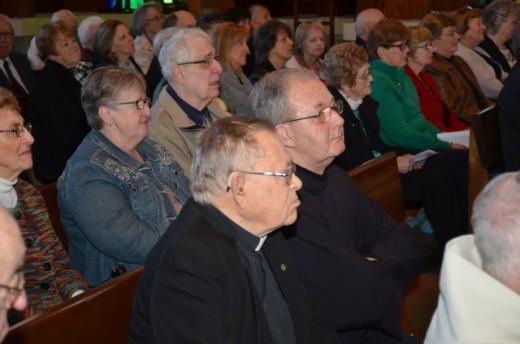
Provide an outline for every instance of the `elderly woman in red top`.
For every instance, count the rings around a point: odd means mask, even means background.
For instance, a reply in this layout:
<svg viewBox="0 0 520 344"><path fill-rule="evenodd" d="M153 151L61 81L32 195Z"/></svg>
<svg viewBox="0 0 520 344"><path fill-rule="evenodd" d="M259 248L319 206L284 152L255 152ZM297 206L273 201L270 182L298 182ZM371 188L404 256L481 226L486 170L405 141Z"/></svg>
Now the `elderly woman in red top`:
<svg viewBox="0 0 520 344"><path fill-rule="evenodd" d="M28 123L24 125L22 117L19 113L20 109L13 95L4 88L0 88L0 205L11 211L20 227L27 250L23 268L25 280L25 290L27 294L28 306L25 313L13 313L10 319L12 323L29 316L41 313L54 306L81 293L87 286L78 272L70 269L68 257L51 225L45 204L39 192L30 184L17 178L21 172L32 167L32 160L31 147L34 139L30 132L31 127Z"/></svg>
<svg viewBox="0 0 520 344"><path fill-rule="evenodd" d="M467 125L459 119L456 115L441 98L438 90L431 76L424 71L424 67L432 62L433 53L436 49L432 42L432 34L427 28L421 27L412 27L408 29L410 33L409 46L409 51L405 70L415 86L419 95L420 107L425 117L433 124L443 132L450 131L457 131L466 129Z"/></svg>

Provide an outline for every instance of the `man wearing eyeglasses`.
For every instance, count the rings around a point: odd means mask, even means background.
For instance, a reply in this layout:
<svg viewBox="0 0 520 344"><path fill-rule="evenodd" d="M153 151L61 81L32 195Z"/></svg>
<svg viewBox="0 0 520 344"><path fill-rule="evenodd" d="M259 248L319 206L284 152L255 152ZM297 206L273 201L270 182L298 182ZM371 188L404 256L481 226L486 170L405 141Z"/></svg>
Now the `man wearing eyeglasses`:
<svg viewBox="0 0 520 344"><path fill-rule="evenodd" d="M343 119L340 115L342 106L334 98L317 76L308 70L288 69L268 74L254 86L251 97L254 114L272 123L290 158L297 166L296 175L303 181L303 188L297 192L302 202L298 212L299 216L294 225L283 228L298 272L307 291L335 327L341 341L347 343L407 343L409 337L403 338L400 327L400 294L414 276L418 263L418 256L407 225L395 221L385 214L381 206L363 193L343 170L331 163L345 148Z"/></svg>
<svg viewBox="0 0 520 344"><path fill-rule="evenodd" d="M25 246L18 225L9 213L4 209L0 207L0 343L4 339L9 329L7 314L8 310L13 308L20 311L26 308L27 302L24 286L23 267L25 251Z"/></svg>
<svg viewBox="0 0 520 344"><path fill-rule="evenodd" d="M218 118L229 116L230 115L212 101L219 96L220 78L222 67L216 59L215 49L206 33L199 29L193 28L181 28L161 49L159 60L162 67L162 73L168 84L161 92L152 109L152 115L149 127L150 138L168 148L173 154L187 176L190 176L190 165L193 155L195 143L201 131Z"/></svg>
<svg viewBox="0 0 520 344"><path fill-rule="evenodd" d="M4 14L0 14L0 86L13 92L21 104L20 105L26 109L28 102L28 96L32 89L34 82L34 76L29 61L25 55L13 50L14 40L14 30L12 22L10 18Z"/></svg>
<svg viewBox="0 0 520 344"><path fill-rule="evenodd" d="M294 175L294 166L270 124L255 118L229 117L217 121L202 134L192 162L191 188L193 199L187 202L179 215L149 254L136 296L129 338L129 343L300 343L337 343L333 327L321 318L304 293L289 257L286 244L281 233L276 231L279 227L292 224L296 220L299 201L296 192L302 185L300 179Z"/></svg>

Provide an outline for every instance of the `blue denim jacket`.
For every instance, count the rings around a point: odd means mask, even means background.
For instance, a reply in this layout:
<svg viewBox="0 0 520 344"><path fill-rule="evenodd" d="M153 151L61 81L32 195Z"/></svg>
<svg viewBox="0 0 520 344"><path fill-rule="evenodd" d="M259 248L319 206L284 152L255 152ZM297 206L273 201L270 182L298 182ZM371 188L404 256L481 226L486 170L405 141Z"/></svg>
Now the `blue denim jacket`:
<svg viewBox="0 0 520 344"><path fill-rule="evenodd" d="M92 287L108 280L117 265L124 265L128 272L144 264L148 253L168 227L177 214L170 197L174 194L182 206L190 196L189 182L172 154L164 147L150 140L146 139L137 146L137 150L145 162L141 163L114 145L99 130L91 130L71 158L58 182L58 196L62 222L69 239L69 255L72 268L80 272Z"/></svg>

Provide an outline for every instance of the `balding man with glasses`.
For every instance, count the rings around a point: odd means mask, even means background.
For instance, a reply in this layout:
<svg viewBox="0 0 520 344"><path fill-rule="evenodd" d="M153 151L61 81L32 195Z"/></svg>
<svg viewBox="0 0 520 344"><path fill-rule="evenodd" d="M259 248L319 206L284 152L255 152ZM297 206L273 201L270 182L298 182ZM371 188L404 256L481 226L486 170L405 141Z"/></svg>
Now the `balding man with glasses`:
<svg viewBox="0 0 520 344"><path fill-rule="evenodd" d="M27 115L29 95L31 92L34 82L34 76L27 56L13 50L15 36L13 24L10 18L4 14L0 14L0 86L9 90L16 96L22 108L23 116Z"/></svg>
<svg viewBox="0 0 520 344"><path fill-rule="evenodd" d="M4 339L9 329L7 314L9 309L24 310L27 304L27 298L24 289L24 278L23 271L24 257L26 249L18 225L11 215L4 209L0 207L0 343Z"/></svg>
<svg viewBox="0 0 520 344"><path fill-rule="evenodd" d="M164 87L152 108L152 115L149 127L151 139L162 144L172 152L188 177L190 173L190 165L193 155L195 143L201 131L218 118L229 116L229 114L212 101L219 96L220 78L222 67L216 59L215 50L210 39L204 31L194 28L180 28L162 48L159 57L162 73L168 84Z"/></svg>
<svg viewBox="0 0 520 344"><path fill-rule="evenodd" d="M415 274L418 261L418 256L407 225L394 221L383 210L381 206L363 193L343 170L332 164L335 157L342 153L345 147L341 100L337 101L315 74L307 70L287 69L268 74L255 85L251 96L254 113L273 124L291 160L297 165L296 174L303 182L303 188L297 192L302 202L298 212L299 216L295 224L283 228L296 268L307 291L335 327L341 341L347 343L408 343L409 337L403 337L400 327L400 300L401 292Z"/></svg>
<svg viewBox="0 0 520 344"><path fill-rule="evenodd" d="M187 202L176 221L172 224L150 253L136 295L129 338L129 343L284 343L314 343L318 344L337 343L337 338L331 325L317 314L317 309L306 296L290 259L286 244L278 228L296 221L299 200L296 191L302 187L300 179L294 175L295 167L275 133L272 126L255 118L228 117L217 121L203 133L192 162L191 188L193 199Z"/></svg>

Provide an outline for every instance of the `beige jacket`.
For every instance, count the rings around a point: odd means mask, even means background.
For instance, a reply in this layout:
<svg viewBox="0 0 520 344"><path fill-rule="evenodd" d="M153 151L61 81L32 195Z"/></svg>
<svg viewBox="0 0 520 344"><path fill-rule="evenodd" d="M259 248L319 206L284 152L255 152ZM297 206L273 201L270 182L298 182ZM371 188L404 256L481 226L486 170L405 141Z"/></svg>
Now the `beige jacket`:
<svg viewBox="0 0 520 344"><path fill-rule="evenodd" d="M161 144L169 149L188 177L190 176L191 164L195 145L198 137L204 128L189 128L195 126L194 122L190 120L186 114L168 93L165 86L157 99L152 108L151 120L149 124L149 138ZM207 106L214 120L231 115L223 110L213 101Z"/></svg>

